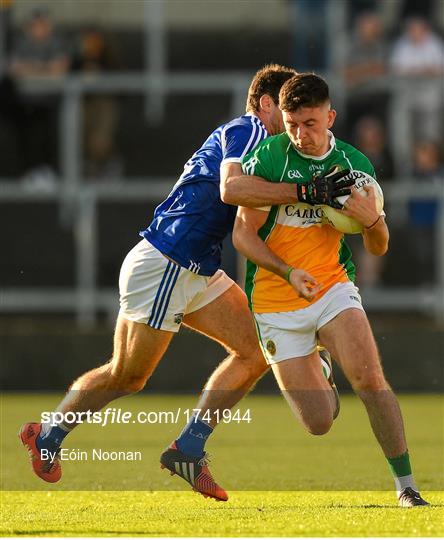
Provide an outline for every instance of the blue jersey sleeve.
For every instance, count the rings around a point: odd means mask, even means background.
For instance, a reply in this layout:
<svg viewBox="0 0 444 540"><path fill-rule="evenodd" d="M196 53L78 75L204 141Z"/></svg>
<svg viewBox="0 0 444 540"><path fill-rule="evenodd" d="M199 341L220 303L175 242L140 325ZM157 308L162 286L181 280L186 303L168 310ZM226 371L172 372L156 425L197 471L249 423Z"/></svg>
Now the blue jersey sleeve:
<svg viewBox="0 0 444 540"><path fill-rule="evenodd" d="M251 121L251 123L233 124L228 124L224 129L221 136L222 150L222 160L221 164L232 162L237 163L241 163L245 155L254 149L259 142L267 137L267 133L265 129L255 121Z"/></svg>

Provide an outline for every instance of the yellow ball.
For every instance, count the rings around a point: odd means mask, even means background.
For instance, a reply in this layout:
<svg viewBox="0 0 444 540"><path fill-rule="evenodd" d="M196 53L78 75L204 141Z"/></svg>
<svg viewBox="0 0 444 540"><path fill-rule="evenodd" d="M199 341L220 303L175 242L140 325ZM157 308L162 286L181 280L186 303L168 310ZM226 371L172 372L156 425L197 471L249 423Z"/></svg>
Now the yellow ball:
<svg viewBox="0 0 444 540"><path fill-rule="evenodd" d="M323 222L327 223L339 231L346 234L357 234L362 232L363 226L354 219L347 216L341 212L329 206L323 206ZM383 211L384 199L382 189L376 180L371 176L365 172L352 170L346 178L352 177L355 181L355 187L360 195L364 197L369 196L364 189L365 186L371 186L375 192L376 202L376 210L379 214ZM336 198L336 201L343 205L350 196L347 195Z"/></svg>

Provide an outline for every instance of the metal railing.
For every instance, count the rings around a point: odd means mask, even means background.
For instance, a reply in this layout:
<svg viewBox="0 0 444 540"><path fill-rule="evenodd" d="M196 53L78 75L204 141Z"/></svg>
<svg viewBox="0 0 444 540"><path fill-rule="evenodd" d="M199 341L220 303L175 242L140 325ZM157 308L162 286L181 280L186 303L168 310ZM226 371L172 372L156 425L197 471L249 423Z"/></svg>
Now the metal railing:
<svg viewBox="0 0 444 540"><path fill-rule="evenodd" d="M62 311L76 313L79 325L86 327L94 324L98 311L107 311L110 317L114 317L118 307L117 289L98 289L97 282L98 256L98 203L108 201L161 201L168 193L175 179L159 181L116 181L102 185L81 186L71 197L76 256L76 286L71 289L23 289L5 288L1 291L0 312L53 312ZM437 240L437 281L434 287L426 290L418 288L377 288L372 290L370 295L363 294L367 308L386 311L401 310L433 313L438 320L444 321L444 233L444 190L433 184L415 185L414 180L389 186L385 193L385 197L392 207L404 204L411 198L420 199L434 198L440 201L440 207ZM0 202L35 202L52 200L63 204L64 194L61 188L51 194L36 194L24 192L16 187L1 183L0 188Z"/></svg>
<svg viewBox="0 0 444 540"><path fill-rule="evenodd" d="M60 79L28 79L21 82L23 92L34 94L60 94L62 98L59 129L61 174L57 186L52 193L29 193L15 182L0 181L0 202L16 203L22 201L57 201L60 205L62 220L72 226L75 238L76 259L76 286L70 289L38 289L28 290L5 288L1 291L0 312L49 311L63 310L75 313L79 324L85 326L94 324L98 310L107 310L113 317L117 308L117 295L115 289L97 289L98 234L97 227L98 203L102 201L161 201L169 191L176 178L111 179L104 184L87 185L82 177L82 146L81 103L85 93L92 94L136 93L156 96L171 93L228 93L231 97L230 116L238 116L244 109L245 97L251 74L242 72L187 73L173 73L169 72L159 79L142 74L129 73L116 75L84 76L70 76ZM363 291L367 307L384 310L417 310L435 314L437 319L444 321L444 182L440 185L421 183L420 189L412 179L387 185L385 197L394 207L405 204L411 198L435 198L440 204L436 251L437 281L433 289L425 291L415 288L386 288L376 289L367 297ZM340 78L328 76L333 95L345 96L344 87ZM394 154L397 150L396 144L405 134L399 133L391 138L395 143ZM394 79L387 81L388 88L395 84ZM396 126L392 126L392 132L396 132Z"/></svg>

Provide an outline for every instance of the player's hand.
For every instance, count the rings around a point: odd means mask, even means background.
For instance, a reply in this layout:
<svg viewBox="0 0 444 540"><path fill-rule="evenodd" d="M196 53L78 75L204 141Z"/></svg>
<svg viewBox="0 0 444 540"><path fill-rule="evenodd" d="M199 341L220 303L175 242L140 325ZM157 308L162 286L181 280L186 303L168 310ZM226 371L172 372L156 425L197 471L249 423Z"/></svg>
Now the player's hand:
<svg viewBox="0 0 444 540"><path fill-rule="evenodd" d="M350 172L349 168L336 172L336 166L325 173L316 173L308 182L297 184L297 193L298 201L311 205L328 205L341 210L342 205L335 200L336 197L351 194L351 187L355 182L353 178L345 178Z"/></svg>
<svg viewBox="0 0 444 540"><path fill-rule="evenodd" d="M311 301L320 290L320 286L316 280L308 273L301 269L295 269L291 271L289 278L289 283L297 293L297 295L309 301Z"/></svg>
<svg viewBox="0 0 444 540"><path fill-rule="evenodd" d="M350 197L347 200L342 208L342 212L349 217L353 218L367 228L376 222L379 216L379 215L376 209L376 199L373 187L369 186L364 186L364 189L368 195L365 197L361 196L356 189L352 189Z"/></svg>

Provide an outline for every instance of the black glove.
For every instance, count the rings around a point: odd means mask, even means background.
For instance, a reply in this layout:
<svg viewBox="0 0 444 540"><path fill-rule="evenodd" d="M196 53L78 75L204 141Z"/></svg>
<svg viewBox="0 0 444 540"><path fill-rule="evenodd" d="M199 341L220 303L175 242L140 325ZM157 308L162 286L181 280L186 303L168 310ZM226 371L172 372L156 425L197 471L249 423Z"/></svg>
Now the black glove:
<svg viewBox="0 0 444 540"><path fill-rule="evenodd" d="M354 178L343 178L351 172L348 168L337 172L335 166L325 173L316 173L308 182L297 184L297 193L298 201L304 203L311 205L328 205L337 209L342 209L342 205L334 199L337 197L351 194L351 188L355 183Z"/></svg>

